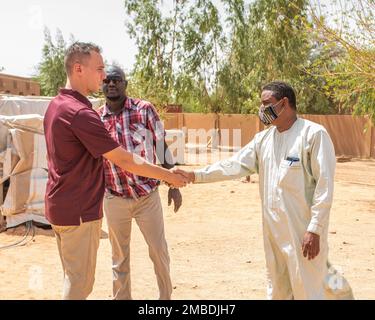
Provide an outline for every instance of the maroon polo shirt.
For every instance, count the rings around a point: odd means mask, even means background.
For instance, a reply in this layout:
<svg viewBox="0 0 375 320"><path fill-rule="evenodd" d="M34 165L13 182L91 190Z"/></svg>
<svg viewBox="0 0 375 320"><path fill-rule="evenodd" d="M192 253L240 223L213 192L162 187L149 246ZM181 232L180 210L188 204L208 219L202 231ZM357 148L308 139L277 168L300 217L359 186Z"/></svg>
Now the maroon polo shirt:
<svg viewBox="0 0 375 320"><path fill-rule="evenodd" d="M102 203L105 188L104 171L102 155L118 147L118 143L113 140L105 128L98 115L92 108L90 101L78 92L67 89L61 89L59 94L50 102L44 118L44 129L47 148L48 162L48 179L45 198L45 214L47 219L51 224L60 225L80 225L80 217L83 222L91 221L103 218Z"/></svg>

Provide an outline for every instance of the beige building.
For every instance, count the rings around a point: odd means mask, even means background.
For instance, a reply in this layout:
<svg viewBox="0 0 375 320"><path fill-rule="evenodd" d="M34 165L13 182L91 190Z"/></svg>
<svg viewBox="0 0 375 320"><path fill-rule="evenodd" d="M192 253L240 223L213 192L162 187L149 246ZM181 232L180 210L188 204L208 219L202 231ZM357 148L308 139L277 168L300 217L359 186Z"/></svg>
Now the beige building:
<svg viewBox="0 0 375 320"><path fill-rule="evenodd" d="M39 83L34 80L30 78L22 77L11 75L0 73L0 94L7 94L27 96L40 96L40 87Z"/></svg>

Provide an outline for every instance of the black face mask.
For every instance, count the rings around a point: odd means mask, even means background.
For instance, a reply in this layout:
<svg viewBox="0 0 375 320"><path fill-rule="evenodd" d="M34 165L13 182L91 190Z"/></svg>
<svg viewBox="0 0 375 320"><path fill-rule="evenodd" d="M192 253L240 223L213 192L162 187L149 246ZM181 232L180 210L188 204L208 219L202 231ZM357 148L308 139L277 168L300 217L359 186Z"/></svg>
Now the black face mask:
<svg viewBox="0 0 375 320"><path fill-rule="evenodd" d="M267 126L271 124L272 124L272 122L278 118L285 108L283 108L281 112L278 115L276 111L276 106L282 101L280 100L279 102L274 105L270 104L271 105L265 106L261 105L259 109L259 114L258 112L259 117L263 124Z"/></svg>

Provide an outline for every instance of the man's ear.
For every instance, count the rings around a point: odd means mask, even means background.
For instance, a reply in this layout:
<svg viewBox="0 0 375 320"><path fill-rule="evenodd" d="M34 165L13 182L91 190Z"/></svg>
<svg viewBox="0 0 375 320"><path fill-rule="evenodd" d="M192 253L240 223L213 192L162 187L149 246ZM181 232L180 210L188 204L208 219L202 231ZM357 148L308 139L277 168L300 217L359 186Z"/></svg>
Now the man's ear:
<svg viewBox="0 0 375 320"><path fill-rule="evenodd" d="M284 104L289 107L291 107L290 102L289 104L289 99L286 97L284 97L283 100L284 100Z"/></svg>
<svg viewBox="0 0 375 320"><path fill-rule="evenodd" d="M74 63L73 67L73 71L76 73L80 73L78 74L82 73L82 66L81 64L76 62L77 63Z"/></svg>
<svg viewBox="0 0 375 320"><path fill-rule="evenodd" d="M128 85L128 80L125 79L124 81L125 87L126 90Z"/></svg>

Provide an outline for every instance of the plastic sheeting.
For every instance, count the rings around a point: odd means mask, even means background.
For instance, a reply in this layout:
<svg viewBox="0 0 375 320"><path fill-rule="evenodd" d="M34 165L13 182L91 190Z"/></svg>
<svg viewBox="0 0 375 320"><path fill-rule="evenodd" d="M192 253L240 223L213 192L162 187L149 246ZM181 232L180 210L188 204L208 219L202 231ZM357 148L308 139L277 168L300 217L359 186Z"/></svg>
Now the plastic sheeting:
<svg viewBox="0 0 375 320"><path fill-rule="evenodd" d="M43 123L43 117L39 115L20 115L18 116L8 117L0 116L0 122L9 128L8 132L6 149L3 158L3 168L1 180L3 191L6 182L9 182L9 187L6 193L3 204L0 207L1 215L6 216L7 228L11 227L27 221L32 220L42 223L49 224L44 217L44 196L48 175L47 170L46 149L44 136L39 133Z"/></svg>
<svg viewBox="0 0 375 320"><path fill-rule="evenodd" d="M43 127L43 117L50 101L52 97L20 97L0 96L0 205L0 211L1 215L6 217L6 228L13 227L30 220L45 224L49 224L44 215L44 198L46 185L48 176L47 169L46 148ZM98 107L101 103L101 99L90 99L94 107Z"/></svg>
<svg viewBox="0 0 375 320"><path fill-rule="evenodd" d="M51 99L52 98L44 99L39 99L16 97L0 97L0 115L5 116L13 116L29 114L37 114L41 116L44 116L46 110ZM7 137L9 128L0 122L0 151L4 150L7 145Z"/></svg>
<svg viewBox="0 0 375 320"><path fill-rule="evenodd" d="M0 199L2 204L0 207L0 214L6 216L6 226L7 228L16 226L30 220L48 224L44 216L44 208L35 209L35 199L40 199L45 182L37 178L34 182L35 173L32 168L39 165L46 168L46 164L41 161L38 157L42 157L43 151L44 136L35 133L43 133L43 128L42 119L51 98L32 98L0 96ZM8 191L6 189L9 184Z"/></svg>

